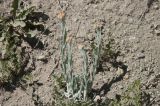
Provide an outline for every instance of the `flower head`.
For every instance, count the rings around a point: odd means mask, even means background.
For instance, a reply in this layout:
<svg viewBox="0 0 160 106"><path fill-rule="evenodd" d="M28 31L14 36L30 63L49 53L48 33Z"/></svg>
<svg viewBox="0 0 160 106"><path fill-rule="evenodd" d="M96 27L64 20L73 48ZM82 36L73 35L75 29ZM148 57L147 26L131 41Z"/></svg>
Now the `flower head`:
<svg viewBox="0 0 160 106"><path fill-rule="evenodd" d="M57 16L59 18L57 19L64 20L65 16L65 12L64 11L60 11L62 12L59 12Z"/></svg>

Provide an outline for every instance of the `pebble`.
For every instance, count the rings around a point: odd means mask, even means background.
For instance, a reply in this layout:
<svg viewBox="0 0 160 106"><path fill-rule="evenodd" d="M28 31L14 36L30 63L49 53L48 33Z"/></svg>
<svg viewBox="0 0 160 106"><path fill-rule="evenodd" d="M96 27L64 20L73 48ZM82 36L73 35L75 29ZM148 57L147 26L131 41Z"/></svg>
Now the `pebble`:
<svg viewBox="0 0 160 106"><path fill-rule="evenodd" d="M122 69L118 67L118 70L116 71L116 75L120 76L121 75L124 73L123 69Z"/></svg>
<svg viewBox="0 0 160 106"><path fill-rule="evenodd" d="M155 34L158 36L160 36L160 30L155 30Z"/></svg>
<svg viewBox="0 0 160 106"><path fill-rule="evenodd" d="M146 57L145 56L144 53L138 53L137 56L138 59L142 59Z"/></svg>
<svg viewBox="0 0 160 106"><path fill-rule="evenodd" d="M94 102L100 102L101 100L101 99L100 95L97 95L94 100Z"/></svg>
<svg viewBox="0 0 160 106"><path fill-rule="evenodd" d="M158 7L160 6L156 5L155 4L154 9L158 10L160 8Z"/></svg>
<svg viewBox="0 0 160 106"><path fill-rule="evenodd" d="M37 60L47 62L47 59L45 55L41 55L37 57Z"/></svg>
<svg viewBox="0 0 160 106"><path fill-rule="evenodd" d="M78 22L80 20L78 18L74 18L73 21L74 22Z"/></svg>
<svg viewBox="0 0 160 106"><path fill-rule="evenodd" d="M121 89L123 89L123 86L121 85L117 86Z"/></svg>
<svg viewBox="0 0 160 106"><path fill-rule="evenodd" d="M98 5L94 5L93 7L94 9L98 9Z"/></svg>
<svg viewBox="0 0 160 106"><path fill-rule="evenodd" d="M6 50L2 50L2 52L0 54L0 59L7 59L8 58L6 52Z"/></svg>
<svg viewBox="0 0 160 106"><path fill-rule="evenodd" d="M127 74L124 76L124 80L128 80L129 79L129 75Z"/></svg>

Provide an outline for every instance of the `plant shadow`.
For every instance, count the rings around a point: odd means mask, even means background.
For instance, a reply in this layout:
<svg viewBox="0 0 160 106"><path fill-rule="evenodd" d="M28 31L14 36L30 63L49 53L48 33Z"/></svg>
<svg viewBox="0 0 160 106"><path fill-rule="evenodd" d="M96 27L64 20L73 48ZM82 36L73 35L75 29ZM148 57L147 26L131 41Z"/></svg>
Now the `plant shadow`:
<svg viewBox="0 0 160 106"><path fill-rule="evenodd" d="M102 93L103 96L107 94L108 90L109 92L111 87L114 83L121 81L125 75L127 71L127 66L122 63L123 62L118 62L118 66L119 64L120 66L124 71L124 73L117 77L115 77L108 83L106 83L103 85L102 86L99 90L100 95L103 90L103 95Z"/></svg>
<svg viewBox="0 0 160 106"><path fill-rule="evenodd" d="M100 63L98 70L101 70L98 72L103 72L105 71L102 66L103 61L104 62L107 62L111 64L113 68L117 68L115 69L119 68L123 70L123 74L122 74L118 76L113 77L112 80L107 83L105 83L98 89L97 90L93 89L93 93L94 92L97 94L101 94L101 96L105 96L108 92L109 91L110 91L111 86L115 83L121 81L127 72L127 70L128 66L126 65L121 61L117 61L117 57L120 56L120 51L116 52L113 52L112 50L112 55L108 56L110 57L104 58L104 56Z"/></svg>
<svg viewBox="0 0 160 106"><path fill-rule="evenodd" d="M38 32L38 31L42 33L40 34L48 35L52 32L51 31L43 25L43 22L47 21L49 18L50 17L42 12L33 12L32 14L28 15L26 20L30 20L26 22L26 26L24 28L25 31L28 32L35 30ZM42 41L38 38L34 36L35 37L25 37L23 38L32 48L37 49L44 49L44 45ZM33 36L30 34L28 34L28 36Z"/></svg>

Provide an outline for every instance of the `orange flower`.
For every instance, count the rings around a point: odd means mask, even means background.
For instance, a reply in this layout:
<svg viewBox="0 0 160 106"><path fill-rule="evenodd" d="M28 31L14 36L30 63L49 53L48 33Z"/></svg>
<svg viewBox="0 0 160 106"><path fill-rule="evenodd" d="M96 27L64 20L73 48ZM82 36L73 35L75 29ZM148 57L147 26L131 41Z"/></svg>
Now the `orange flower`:
<svg viewBox="0 0 160 106"><path fill-rule="evenodd" d="M65 13L66 12L62 11L60 12L59 12L57 16L59 18L57 19L63 20L65 17Z"/></svg>

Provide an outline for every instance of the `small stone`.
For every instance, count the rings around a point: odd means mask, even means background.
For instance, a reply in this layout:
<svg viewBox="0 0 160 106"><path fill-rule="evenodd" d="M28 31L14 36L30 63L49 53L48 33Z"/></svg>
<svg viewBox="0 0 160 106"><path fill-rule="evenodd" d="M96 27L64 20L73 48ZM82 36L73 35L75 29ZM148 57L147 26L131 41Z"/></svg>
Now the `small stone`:
<svg viewBox="0 0 160 106"><path fill-rule="evenodd" d="M158 7L160 6L156 5L155 4L154 9L158 10L160 8Z"/></svg>
<svg viewBox="0 0 160 106"><path fill-rule="evenodd" d="M160 30L155 30L155 34L158 36L160 36Z"/></svg>
<svg viewBox="0 0 160 106"><path fill-rule="evenodd" d="M129 79L129 75L127 74L124 76L124 80L128 80Z"/></svg>
<svg viewBox="0 0 160 106"><path fill-rule="evenodd" d="M45 56L43 55L40 56L39 57L38 55L37 60L41 60L45 59Z"/></svg>
<svg viewBox="0 0 160 106"><path fill-rule="evenodd" d="M78 18L74 18L73 21L74 22L78 22L79 19Z"/></svg>
<svg viewBox="0 0 160 106"><path fill-rule="evenodd" d="M116 71L116 75L120 76L120 75L124 74L124 73L123 69L122 69L118 67L118 70Z"/></svg>
<svg viewBox="0 0 160 106"><path fill-rule="evenodd" d="M98 9L98 5L94 5L93 7L94 9Z"/></svg>
<svg viewBox="0 0 160 106"><path fill-rule="evenodd" d="M47 62L47 59L45 55L41 55L37 57L37 60L45 62Z"/></svg>
<svg viewBox="0 0 160 106"><path fill-rule="evenodd" d="M132 18L128 18L128 22L131 23L133 23L133 19Z"/></svg>
<svg viewBox="0 0 160 106"><path fill-rule="evenodd" d="M117 86L121 89L123 89L123 86L121 85Z"/></svg>
<svg viewBox="0 0 160 106"><path fill-rule="evenodd" d="M101 99L100 95L97 95L94 100L94 102L100 102L101 100Z"/></svg>
<svg viewBox="0 0 160 106"><path fill-rule="evenodd" d="M8 58L6 51L7 50L2 50L0 53L0 59L4 60Z"/></svg>
<svg viewBox="0 0 160 106"><path fill-rule="evenodd" d="M144 53L138 53L137 56L138 59L142 59L146 57L145 56Z"/></svg>

